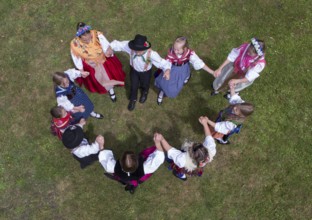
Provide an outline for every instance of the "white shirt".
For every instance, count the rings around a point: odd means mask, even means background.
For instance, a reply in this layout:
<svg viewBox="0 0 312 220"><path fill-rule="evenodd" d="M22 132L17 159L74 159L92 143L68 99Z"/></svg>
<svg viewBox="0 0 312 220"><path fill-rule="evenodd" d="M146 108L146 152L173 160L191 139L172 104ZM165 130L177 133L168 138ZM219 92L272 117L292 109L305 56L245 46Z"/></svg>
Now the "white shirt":
<svg viewBox="0 0 312 220"><path fill-rule="evenodd" d="M228 121L223 121L221 122L217 122L214 129L215 129L216 132L221 133L226 135L227 134L232 130L236 128L238 126L232 122ZM238 94L234 94L236 95L230 97L229 102L232 105L243 103L245 102L245 101L241 99L241 98Z"/></svg>
<svg viewBox="0 0 312 220"><path fill-rule="evenodd" d="M265 63L257 63L256 65L248 70L245 76L250 83L260 76L260 72L264 69L265 65ZM236 58L239 56L240 50L239 48L233 48L231 52L229 54L227 58L230 62L235 62Z"/></svg>
<svg viewBox="0 0 312 220"><path fill-rule="evenodd" d="M147 174L155 172L158 168L164 161L165 157L164 152L157 150L156 150L151 154L149 155L147 159L143 162L144 173ZM116 160L115 159L112 151L110 150L104 150L99 153L99 161L105 170L109 173L114 173L114 169L116 164Z"/></svg>
<svg viewBox="0 0 312 220"><path fill-rule="evenodd" d="M98 34L98 38L101 46L104 53L106 53L107 50L110 45L109 41L106 39L104 35L100 34ZM76 67L76 68L81 70L83 69L83 65L82 60L81 58L74 55L71 49L71 56L74 63Z"/></svg>
<svg viewBox="0 0 312 220"><path fill-rule="evenodd" d="M62 96L64 95L57 97L57 104L58 106L62 106L66 111L71 111L74 107L74 105L68 100L67 96ZM79 70L73 69L69 69L63 72L68 76L71 81L74 81L76 78L81 77L81 72Z"/></svg>
<svg viewBox="0 0 312 220"><path fill-rule="evenodd" d="M143 56L144 56L144 59L140 56L136 56L135 51L131 52L131 50L128 45L129 41L119 41L115 40L111 42L111 46L114 51L122 51L128 53L130 56L130 65L132 65L135 70L139 72L143 72L148 70L152 68L152 64L158 68L162 69L164 71L168 70L166 69L171 69L171 63L168 61L160 57L158 53L152 50L150 55L150 59L151 61L148 65L146 70L144 70L145 65L146 65L145 61L147 58L147 52L141 56Z"/></svg>
<svg viewBox="0 0 312 220"><path fill-rule="evenodd" d="M169 159L172 159L177 166L181 168L182 168L185 166L186 162L186 158L187 152L183 152L173 147L167 152L167 154ZM212 136L206 136L204 141L203 146L208 150L209 158L210 159L209 162L211 162L216 154L216 144Z"/></svg>
<svg viewBox="0 0 312 220"><path fill-rule="evenodd" d="M194 51L192 51L190 56L190 60L189 60L195 70L197 70L202 69L205 65L205 64L198 56ZM183 56L181 55L177 55L178 58L180 58Z"/></svg>
<svg viewBox="0 0 312 220"><path fill-rule="evenodd" d="M88 143L86 139L83 139L82 143L77 147L73 149L72 149L71 153L75 155L80 158L82 158L88 156L92 154L95 154L99 152L99 144L96 142L95 142L90 145Z"/></svg>

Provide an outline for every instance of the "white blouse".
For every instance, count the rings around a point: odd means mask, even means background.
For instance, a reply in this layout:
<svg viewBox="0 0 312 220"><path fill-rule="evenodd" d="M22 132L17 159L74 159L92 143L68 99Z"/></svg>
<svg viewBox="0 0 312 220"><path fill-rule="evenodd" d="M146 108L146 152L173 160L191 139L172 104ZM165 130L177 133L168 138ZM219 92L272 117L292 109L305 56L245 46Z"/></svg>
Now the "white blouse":
<svg viewBox="0 0 312 220"><path fill-rule="evenodd" d="M135 52L131 52L131 50L128 45L129 41L119 41L115 40L111 42L111 46L114 51L122 51L128 53L130 56L130 66L132 63L133 68L137 71L139 72L143 72L151 69L152 68L152 64L158 68L160 68L164 71L168 70L166 69L171 69L171 63L168 61L160 57L160 55L156 52L152 50L150 56L150 60L152 61L148 64L147 69L148 70L143 70L146 64L144 60L148 59L147 58L147 52L141 56L145 57L144 58L144 59L140 56L136 56Z"/></svg>
<svg viewBox="0 0 312 220"><path fill-rule="evenodd" d="M185 166L186 162L186 158L187 152L183 152L173 147L167 152L167 154L169 159L173 160L174 162L178 167L182 168ZM208 162L211 162L216 154L216 144L212 136L206 136L204 141L203 146L208 150L210 161Z"/></svg>
<svg viewBox="0 0 312 220"><path fill-rule="evenodd" d="M260 72L264 69L265 65L265 63L257 63L256 65L248 70L245 76L250 83L260 76ZM235 62L236 58L238 57L240 52L240 48L233 48L231 52L229 54L227 58L230 62Z"/></svg>
<svg viewBox="0 0 312 220"><path fill-rule="evenodd" d="M147 159L143 162L144 173L147 174L155 172L158 168L164 161L165 157L164 152L157 150L156 150L151 154L149 155ZM110 150L104 150L99 153L99 161L105 170L109 173L114 173L114 169L116 164L116 160L115 159L112 151Z"/></svg>
<svg viewBox="0 0 312 220"><path fill-rule="evenodd" d="M58 106L62 106L66 111L71 111L74 107L74 105L68 100L67 96L62 96L64 95L57 97L57 104ZM69 79L73 82L76 78L81 77L81 72L79 70L73 69L69 69L63 72L67 75L68 75ZM59 87L61 88L60 85Z"/></svg>
<svg viewBox="0 0 312 220"><path fill-rule="evenodd" d="M194 52L196 51L192 51L190 57L190 62L195 70L203 69L202 68L206 65L205 64L202 59L198 58L200 57ZM181 55L177 55L178 58L180 58L183 56Z"/></svg>
<svg viewBox="0 0 312 220"><path fill-rule="evenodd" d="M110 45L109 41L106 39L104 35L100 34L98 34L98 38L101 46L104 53L106 53L107 50ZM75 66L76 66L77 69L81 70L83 69L83 65L82 60L81 58L74 55L71 49L71 56Z"/></svg>
<svg viewBox="0 0 312 220"><path fill-rule="evenodd" d="M76 147L70 152L80 158L82 158L88 156L92 154L94 154L98 153L100 149L99 148L99 144L96 142L95 142L90 145L87 141L88 140L84 139L83 140L80 146Z"/></svg>

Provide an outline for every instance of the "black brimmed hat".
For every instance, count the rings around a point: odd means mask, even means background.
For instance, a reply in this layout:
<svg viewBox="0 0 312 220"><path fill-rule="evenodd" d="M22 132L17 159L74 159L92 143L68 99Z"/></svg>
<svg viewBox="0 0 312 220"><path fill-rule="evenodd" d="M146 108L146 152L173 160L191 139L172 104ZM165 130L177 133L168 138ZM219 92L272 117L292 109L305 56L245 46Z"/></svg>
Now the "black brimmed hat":
<svg viewBox="0 0 312 220"><path fill-rule="evenodd" d="M139 34L136 35L134 40L129 41L128 45L130 49L137 51L143 51L149 49L151 47L151 43L147 41L147 37Z"/></svg>
<svg viewBox="0 0 312 220"><path fill-rule="evenodd" d="M79 146L82 141L84 137L83 131L81 127L79 126L71 125L73 126L68 127L65 131L62 137L62 141L65 147L71 149L75 148L75 147Z"/></svg>

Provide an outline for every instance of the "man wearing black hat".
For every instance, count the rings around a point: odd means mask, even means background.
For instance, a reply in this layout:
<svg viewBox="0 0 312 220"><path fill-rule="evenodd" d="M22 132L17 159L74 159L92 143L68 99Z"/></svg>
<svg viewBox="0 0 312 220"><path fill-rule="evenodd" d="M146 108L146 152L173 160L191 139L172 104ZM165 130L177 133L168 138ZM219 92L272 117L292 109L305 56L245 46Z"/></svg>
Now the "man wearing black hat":
<svg viewBox="0 0 312 220"><path fill-rule="evenodd" d="M95 142L90 145L87 140L87 139L84 138L84 134L82 128L78 125L72 125L66 129L62 137L62 141L65 147L72 150L71 151L71 152L74 158L80 162L80 166L82 169L89 165L95 161L97 161L99 151L103 149L104 149L104 137L100 135L97 136Z"/></svg>
<svg viewBox="0 0 312 220"><path fill-rule="evenodd" d="M134 40L128 41L120 41L114 40L111 44L112 49L115 51L120 51L127 52L130 56L130 64L131 68L130 73L131 88L130 95L130 101L128 106L128 110L131 111L135 108L135 105L137 98L138 89L141 88L141 96L139 100L140 103L144 103L147 98L151 77L152 65L156 66L164 71L164 76L168 81L170 76L171 63L168 61L160 57L159 54L151 49L151 43L147 41L147 37L139 34L137 34Z"/></svg>

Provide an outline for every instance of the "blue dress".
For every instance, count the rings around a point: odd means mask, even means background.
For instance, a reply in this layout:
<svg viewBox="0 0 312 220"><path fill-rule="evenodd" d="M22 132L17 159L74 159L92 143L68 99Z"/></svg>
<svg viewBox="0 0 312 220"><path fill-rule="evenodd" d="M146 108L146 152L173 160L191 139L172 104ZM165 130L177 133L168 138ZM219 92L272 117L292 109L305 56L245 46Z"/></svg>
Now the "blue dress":
<svg viewBox="0 0 312 220"><path fill-rule="evenodd" d="M90 115L94 108L93 104L89 98L83 91L83 90L75 85L68 77L69 82L69 86L66 88L60 87L62 86L57 86L55 89L56 97L65 96L67 96L68 100L75 106L79 106L82 105L86 108L84 112L79 112L72 114L72 115L74 119L75 123L78 123L81 118L87 119Z"/></svg>
<svg viewBox="0 0 312 220"><path fill-rule="evenodd" d="M164 72L161 72L161 74L159 74L155 80L155 86L157 87L164 92L166 96L170 98L174 98L178 96L184 85L184 81L189 77L191 72L190 67L190 63L188 62L184 64L180 66L179 66L172 64L171 70L170 73L170 78L171 79L167 80L163 77Z"/></svg>

